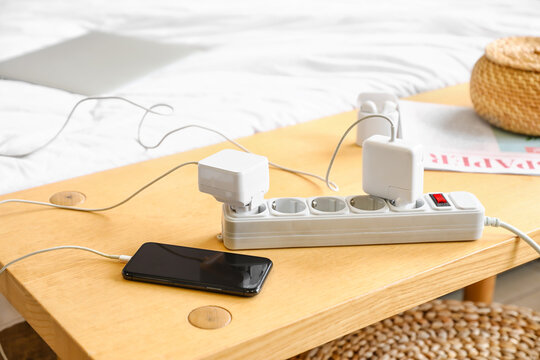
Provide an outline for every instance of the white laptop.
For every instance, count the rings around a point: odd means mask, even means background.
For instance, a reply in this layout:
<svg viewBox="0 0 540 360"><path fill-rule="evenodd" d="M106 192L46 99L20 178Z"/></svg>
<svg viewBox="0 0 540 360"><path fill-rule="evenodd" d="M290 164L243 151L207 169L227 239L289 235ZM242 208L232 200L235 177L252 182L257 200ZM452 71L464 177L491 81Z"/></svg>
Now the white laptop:
<svg viewBox="0 0 540 360"><path fill-rule="evenodd" d="M137 38L99 32L92 32L75 38L0 62L0 79L18 80L40 85L57 88L87 96L104 94L115 90L120 87L153 71L201 49L190 45L169 44L156 42Z"/></svg>

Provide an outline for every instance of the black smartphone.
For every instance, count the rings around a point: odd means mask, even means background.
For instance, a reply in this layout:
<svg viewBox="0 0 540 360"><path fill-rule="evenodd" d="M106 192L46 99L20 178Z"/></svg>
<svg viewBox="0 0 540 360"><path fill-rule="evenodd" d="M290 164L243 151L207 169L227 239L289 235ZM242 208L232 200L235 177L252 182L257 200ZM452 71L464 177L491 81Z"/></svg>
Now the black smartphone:
<svg viewBox="0 0 540 360"><path fill-rule="evenodd" d="M268 258L195 248L149 242L143 244L124 267L122 274L125 279L168 285L243 296L253 296L259 293L266 278L272 266L272 261Z"/></svg>

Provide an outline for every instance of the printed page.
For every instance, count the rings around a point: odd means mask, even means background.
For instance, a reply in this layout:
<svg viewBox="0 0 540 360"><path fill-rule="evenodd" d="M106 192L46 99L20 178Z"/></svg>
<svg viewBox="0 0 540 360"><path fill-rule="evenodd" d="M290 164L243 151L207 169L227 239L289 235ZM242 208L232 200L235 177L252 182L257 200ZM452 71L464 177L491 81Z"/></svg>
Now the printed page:
<svg viewBox="0 0 540 360"><path fill-rule="evenodd" d="M404 139L416 143L421 143L424 147L424 169L433 170L517 174L540 175L540 138L512 133L494 127L478 116L472 108L407 101L400 101L400 108Z"/></svg>

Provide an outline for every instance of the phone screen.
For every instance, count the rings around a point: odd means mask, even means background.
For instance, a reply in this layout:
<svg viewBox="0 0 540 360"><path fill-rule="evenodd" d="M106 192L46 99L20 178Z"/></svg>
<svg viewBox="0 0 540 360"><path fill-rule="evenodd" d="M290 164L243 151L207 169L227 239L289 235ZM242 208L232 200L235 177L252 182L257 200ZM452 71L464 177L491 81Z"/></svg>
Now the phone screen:
<svg viewBox="0 0 540 360"><path fill-rule="evenodd" d="M245 296L252 296L258 294L266 277L272 266L272 262L267 258L209 250L156 243L149 242L142 245L136 253L126 265L123 270L123 275L126 279L199 289Z"/></svg>

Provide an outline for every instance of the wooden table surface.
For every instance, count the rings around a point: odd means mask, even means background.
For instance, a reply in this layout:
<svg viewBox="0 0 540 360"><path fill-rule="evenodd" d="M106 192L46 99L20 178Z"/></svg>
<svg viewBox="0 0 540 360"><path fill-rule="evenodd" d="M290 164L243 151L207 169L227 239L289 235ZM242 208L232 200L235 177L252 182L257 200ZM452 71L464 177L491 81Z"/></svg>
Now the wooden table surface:
<svg viewBox="0 0 540 360"><path fill-rule="evenodd" d="M0 277L0 290L61 358L136 359L245 359L249 358L274 359L286 358L407 309L536 258L535 251L503 229L487 228L481 240L470 242L259 250L241 252L271 258L275 265L261 293L252 299L128 281L120 276L123 264L80 251L64 250L39 255L16 264ZM7 204L0 207L0 260L3 264L28 252L57 245L83 245L113 254L133 254L142 243L150 241L221 250L226 249L215 237L220 231L221 204L208 195L197 192L197 166L188 166L167 177L121 207L102 213L84 213L19 204ZM495 216L528 232L540 226L540 179L531 176L479 174L426 171L424 191L470 191L485 205L487 215ZM337 115L240 139L243 145L279 164L323 174L340 135L355 120L355 111ZM231 145L224 143L57 183L3 196L46 201L57 191L76 190L86 195L85 207L105 206L119 201L150 180L179 163L201 159ZM339 195L361 194L361 148L354 145L354 134L350 134L339 154L331 177L341 188ZM322 183L277 170L271 170L270 189L266 198L292 196L304 197L332 194ZM228 326L215 330L203 330L190 325L187 318L191 310L204 305L217 305L229 310L233 319ZM469 104L467 84L412 97L416 100L461 105ZM539 242L540 232L532 232L532 236Z"/></svg>

